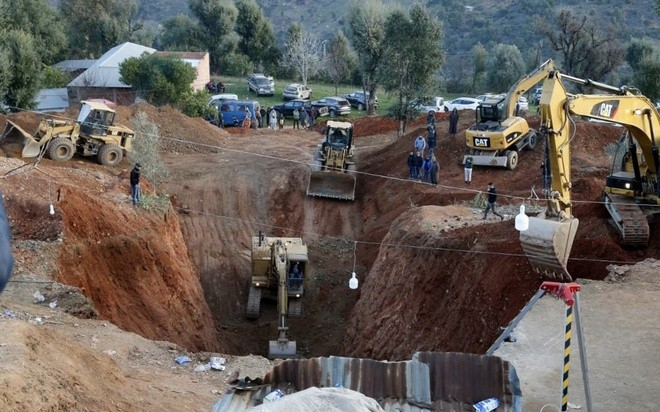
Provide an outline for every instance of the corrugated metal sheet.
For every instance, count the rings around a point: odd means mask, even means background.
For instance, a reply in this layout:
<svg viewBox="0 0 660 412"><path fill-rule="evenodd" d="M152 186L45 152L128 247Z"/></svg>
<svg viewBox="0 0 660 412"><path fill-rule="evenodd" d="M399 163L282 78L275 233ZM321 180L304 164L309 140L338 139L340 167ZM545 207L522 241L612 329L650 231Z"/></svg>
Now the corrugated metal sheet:
<svg viewBox="0 0 660 412"><path fill-rule="evenodd" d="M487 398L496 397L501 401L498 411L521 412L522 402L517 376L512 365L497 357L459 353L419 352L410 361L392 362L340 357L327 357L297 360L288 360L276 366L264 378L265 386L257 391L230 391L214 406L214 411L242 411L259 404L265 395L275 388L299 391L311 387L332 387L339 386L354 390L374 399L387 411L456 411L471 410L473 404Z"/></svg>
<svg viewBox="0 0 660 412"><path fill-rule="evenodd" d="M36 111L45 112L60 112L66 110L69 106L68 94L66 88L57 88L55 89L44 89L40 90L36 98Z"/></svg>

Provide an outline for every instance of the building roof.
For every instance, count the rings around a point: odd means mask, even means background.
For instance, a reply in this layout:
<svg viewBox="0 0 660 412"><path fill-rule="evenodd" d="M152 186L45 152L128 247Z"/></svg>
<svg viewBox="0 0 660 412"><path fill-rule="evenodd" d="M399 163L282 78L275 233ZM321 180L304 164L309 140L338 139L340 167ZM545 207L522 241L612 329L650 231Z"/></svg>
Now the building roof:
<svg viewBox="0 0 660 412"><path fill-rule="evenodd" d="M120 82L119 65L125 60L132 57L139 57L145 52L150 54L155 52L155 49L133 43L127 42L114 47L109 50L84 72L67 85L71 87L94 87L117 88L130 88L130 86Z"/></svg>
<svg viewBox="0 0 660 412"><path fill-rule="evenodd" d="M52 66L53 67L61 69L63 71L73 71L90 68L97 60L93 59L83 59L81 60L65 60L57 63Z"/></svg>
<svg viewBox="0 0 660 412"><path fill-rule="evenodd" d="M68 94L66 88L57 88L55 89L44 89L40 90L36 98L37 105L36 107L36 111L51 112L60 112L66 110L69 106Z"/></svg>

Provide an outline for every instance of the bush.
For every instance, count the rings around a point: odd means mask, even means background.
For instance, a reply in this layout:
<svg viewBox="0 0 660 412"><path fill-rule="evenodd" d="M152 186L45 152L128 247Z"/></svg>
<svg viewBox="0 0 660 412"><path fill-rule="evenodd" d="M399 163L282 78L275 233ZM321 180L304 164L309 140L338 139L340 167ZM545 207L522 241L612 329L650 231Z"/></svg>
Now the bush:
<svg viewBox="0 0 660 412"><path fill-rule="evenodd" d="M203 90L202 91L190 92L183 96L181 107L181 111L189 117L200 117L209 118L210 116L217 115L217 112L214 107L209 105L208 102L210 98L210 94Z"/></svg>

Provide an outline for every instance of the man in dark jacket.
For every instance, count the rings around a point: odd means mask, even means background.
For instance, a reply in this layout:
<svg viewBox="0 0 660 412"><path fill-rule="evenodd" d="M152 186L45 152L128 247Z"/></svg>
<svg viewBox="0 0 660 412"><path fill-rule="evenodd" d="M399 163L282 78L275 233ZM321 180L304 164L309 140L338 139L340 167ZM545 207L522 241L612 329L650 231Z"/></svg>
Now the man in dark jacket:
<svg viewBox="0 0 660 412"><path fill-rule="evenodd" d="M414 152L411 151L409 155L407 160L407 164L409 172L409 177L410 179L414 179L416 178L415 171L415 159Z"/></svg>
<svg viewBox="0 0 660 412"><path fill-rule="evenodd" d="M415 171L416 179L421 179L421 174L423 163L423 158L421 152L417 152L415 155Z"/></svg>
<svg viewBox="0 0 660 412"><path fill-rule="evenodd" d="M435 156L432 156L431 159L430 179L430 183L437 186L438 182L439 164Z"/></svg>
<svg viewBox="0 0 660 412"><path fill-rule="evenodd" d="M459 117L458 110L454 108L451 113L449 117L449 133L450 137L454 138L457 132L457 125Z"/></svg>
<svg viewBox="0 0 660 412"><path fill-rule="evenodd" d="M433 154L435 148L437 143L436 138L436 131L435 126L432 124L427 127L428 131L427 144L430 153Z"/></svg>
<svg viewBox="0 0 660 412"><path fill-rule="evenodd" d="M489 210L492 210L493 214L499 217L503 222L504 217L500 214L496 212L495 207L495 203L497 199L496 189L493 183L489 181L487 191L488 197L487 202L488 202L484 212L483 220L486 220Z"/></svg>
<svg viewBox="0 0 660 412"><path fill-rule="evenodd" d="M10 230L2 199L2 195L0 193L0 291L1 293L9 280L13 267L14 261L10 241Z"/></svg>
<svg viewBox="0 0 660 412"><path fill-rule="evenodd" d="M427 125L435 125L435 112L432 110L428 112L426 122L427 120Z"/></svg>
<svg viewBox="0 0 660 412"><path fill-rule="evenodd" d="M137 205L140 199L140 190L139 186L141 166L140 163L136 163L130 173L131 196L133 205Z"/></svg>

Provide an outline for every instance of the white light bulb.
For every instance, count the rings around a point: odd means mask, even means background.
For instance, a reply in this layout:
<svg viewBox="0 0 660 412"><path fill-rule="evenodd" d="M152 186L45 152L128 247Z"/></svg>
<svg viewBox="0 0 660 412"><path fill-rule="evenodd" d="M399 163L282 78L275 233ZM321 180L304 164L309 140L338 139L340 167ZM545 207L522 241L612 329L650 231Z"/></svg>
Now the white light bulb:
<svg viewBox="0 0 660 412"><path fill-rule="evenodd" d="M352 272L352 276L350 280L349 281L349 288L354 290L358 288L358 280L356 277L356 273L354 272Z"/></svg>
<svg viewBox="0 0 660 412"><path fill-rule="evenodd" d="M525 206L521 204L520 209L520 213L516 216L515 221L515 226L516 230L520 231L524 231L528 230L529 224L529 219L527 215L525 213Z"/></svg>
<svg viewBox="0 0 660 412"><path fill-rule="evenodd" d="M54 215L55 213L54 207L52 203L51 205L50 203L49 210L50 215Z"/></svg>

